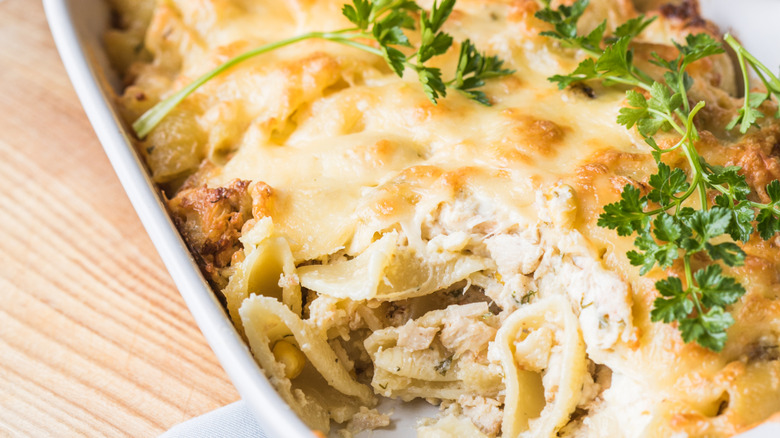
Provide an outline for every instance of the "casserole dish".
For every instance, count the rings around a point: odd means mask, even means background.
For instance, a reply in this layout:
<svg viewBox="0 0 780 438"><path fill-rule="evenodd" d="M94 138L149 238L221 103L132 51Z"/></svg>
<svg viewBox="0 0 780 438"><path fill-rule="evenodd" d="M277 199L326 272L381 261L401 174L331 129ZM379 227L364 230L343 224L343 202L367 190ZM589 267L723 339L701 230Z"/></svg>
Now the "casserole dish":
<svg viewBox="0 0 780 438"><path fill-rule="evenodd" d="M159 191L149 177L140 158L134 149L111 101L119 82L110 67L103 48L103 33L107 26L109 14L108 5L101 0L55 0L44 2L46 14L57 46L71 80L104 149L143 224L209 344L244 400L253 408L265 430L272 436L311 437L311 432L279 398L255 363L248 349L226 315L219 301L203 278L196 264L167 213Z"/></svg>
<svg viewBox="0 0 780 438"><path fill-rule="evenodd" d="M112 105L112 98L117 86L102 50L102 34L108 13L104 4L96 0L84 1L46 1L45 5L57 44L72 80L93 125L132 202L204 334L239 391L257 413L261 423L275 436L308 436L308 430L280 400L257 367L247 348L231 324L218 300L201 276L195 262L181 239L167 214L156 187L149 178L141 161L130 144L130 140Z"/></svg>

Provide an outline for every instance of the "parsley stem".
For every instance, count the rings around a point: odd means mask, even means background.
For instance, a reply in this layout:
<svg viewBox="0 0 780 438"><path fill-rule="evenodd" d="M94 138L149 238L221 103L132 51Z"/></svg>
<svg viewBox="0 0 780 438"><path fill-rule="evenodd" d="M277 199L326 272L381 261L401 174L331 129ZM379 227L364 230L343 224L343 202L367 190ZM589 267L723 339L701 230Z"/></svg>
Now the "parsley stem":
<svg viewBox="0 0 780 438"><path fill-rule="evenodd" d="M689 112L686 122L686 130L684 135L685 145L683 150L694 174L691 186L696 186L698 189L702 209L707 210L708 206L706 193L707 189L707 184L705 172L701 165L698 153L695 147L693 139L694 127L693 120L696 115L705 105L705 101L701 101Z"/></svg>
<svg viewBox="0 0 780 438"><path fill-rule="evenodd" d="M674 146L666 149L659 149L659 152L663 153L667 153L675 150L686 144L687 138L688 137L682 137Z"/></svg>
<svg viewBox="0 0 780 438"><path fill-rule="evenodd" d="M686 254L683 258L684 265L684 269L687 287L689 288L691 287L693 283L692 272L690 264L690 256Z"/></svg>
<svg viewBox="0 0 780 438"><path fill-rule="evenodd" d="M662 112L649 107L648 112L655 114L661 117L667 121L679 134L683 136L683 138L687 137L687 132L667 113Z"/></svg>
<svg viewBox="0 0 780 438"><path fill-rule="evenodd" d="M255 48L234 57L224 63L202 75L182 89L149 109L133 123L132 127L139 139L143 138L169 114L174 108L199 87L221 73L248 59L303 40L315 38L329 40L361 49L381 56L382 54L380 50L346 39L353 36L343 36L349 32L354 32L353 28L332 32L310 32ZM361 33L355 36L362 36Z"/></svg>
<svg viewBox="0 0 780 438"><path fill-rule="evenodd" d="M374 54L378 56L383 56L383 52L379 49L365 44L360 43L351 39L343 38L326 38L330 41L336 42L350 47L357 48L370 53Z"/></svg>
<svg viewBox="0 0 780 438"><path fill-rule="evenodd" d="M769 89L776 93L780 92L780 79L774 75L772 71L750 53L729 34L726 34L723 38L736 53L739 59L747 59L753 68L754 67L762 78ZM761 72L770 78L769 80L765 80ZM743 73L747 74L746 70L743 66ZM747 79L745 81L747 88L749 85Z"/></svg>
<svg viewBox="0 0 780 438"><path fill-rule="evenodd" d="M747 201L750 206L754 208L761 209L761 210L770 209L773 213L774 214L780 216L780 207L777 205L773 203L768 204L764 204L751 201Z"/></svg>
<svg viewBox="0 0 780 438"><path fill-rule="evenodd" d="M608 76L604 77L610 81L626 85L633 86L637 86L647 91L651 91L651 87L647 84L641 81L636 78L628 79L617 76Z"/></svg>
<svg viewBox="0 0 780 438"><path fill-rule="evenodd" d="M362 50L378 56L383 56L383 52L377 48L355 41L354 38L371 37L366 32L357 32L356 27L332 32L310 32L255 48L234 57L224 63L202 75L179 91L158 103L147 111L133 123L132 127L139 139L143 139L179 104L194 91L213 78L234 66L250 58L308 39L323 39Z"/></svg>
<svg viewBox="0 0 780 438"><path fill-rule="evenodd" d="M160 102L147 111L139 118L134 122L132 126L138 137L143 138L174 108L195 90L214 77L237 64L257 55L307 39L317 37L323 34L319 32L313 32L300 35L261 46L243 53L233 58L204 74L171 96Z"/></svg>
<svg viewBox="0 0 780 438"><path fill-rule="evenodd" d="M683 258L687 288L689 296L691 297L699 315L703 315L704 314L698 295L695 291L694 282L692 274L692 270L690 262L690 255L686 254Z"/></svg>
<svg viewBox="0 0 780 438"><path fill-rule="evenodd" d="M423 11L420 18L423 41L414 56L418 58L417 65L408 63L409 58L394 46L413 48L402 29L415 29L412 13L422 10L414 0L353 0L353 5L343 5L342 14L356 26L331 32L310 32L257 47L234 57L202 75L180 90L159 102L139 117L131 126L139 139L145 138L172 110L197 89L213 78L234 66L250 58L308 39L322 39L365 51L384 58L394 72L401 76L403 72L402 62L416 70L427 96L435 105L438 95L445 96L447 84L443 83L439 69L426 66L419 60L419 53L425 51L425 60L445 53L452 44L452 36L438 30L453 10L455 0L444 0L440 3L434 2L430 16ZM466 40L469 48L465 60L459 63L457 87L471 99L488 106L489 102L481 91L474 90L484 85L485 79L512 74L513 70L500 68L504 61L495 56L487 58L485 54L479 52ZM469 75L470 82L464 89L462 81L464 73ZM377 46L361 43L359 39L373 40Z"/></svg>
<svg viewBox="0 0 780 438"><path fill-rule="evenodd" d="M634 66L634 68L632 68L632 74L640 83L651 84L655 81L646 73L640 69L639 69ZM648 89L649 91L649 86Z"/></svg>
<svg viewBox="0 0 780 438"><path fill-rule="evenodd" d="M707 186L704 180L700 178L698 184L698 191L700 199L701 207L702 210L708 210L707 193Z"/></svg>
<svg viewBox="0 0 780 438"><path fill-rule="evenodd" d="M688 99L687 92L684 81L685 77L685 74L679 74L678 77L678 85L677 83L678 91L681 96L684 107L685 113L690 113L690 103ZM684 72L687 67L687 64L685 64L681 67L680 71Z"/></svg>
<svg viewBox="0 0 780 438"><path fill-rule="evenodd" d="M583 51L591 57L597 59L603 55L603 49L602 51L598 51L592 50L580 45L574 43L568 42L570 43L565 43L570 47L575 49L579 49Z"/></svg>
<svg viewBox="0 0 780 438"><path fill-rule="evenodd" d="M368 21L372 22L376 21L378 17L382 16L386 12L399 6L399 4L404 2L404 0L395 0L397 1L388 2L384 7L374 10L369 14Z"/></svg>
<svg viewBox="0 0 780 438"><path fill-rule="evenodd" d="M691 196L696 189L697 188L697 184L691 184L684 194L680 197L678 198L677 205L678 207L681 206L683 201L684 201ZM694 183L696 182L695 180Z"/></svg>
<svg viewBox="0 0 780 438"><path fill-rule="evenodd" d="M739 65L742 71L743 77L744 90L743 111L747 114L750 110L750 83L749 76L744 56L742 50L735 49ZM742 133L746 132L748 128L744 122L740 130ZM733 44L731 48L734 48ZM730 46L732 44L729 42Z"/></svg>

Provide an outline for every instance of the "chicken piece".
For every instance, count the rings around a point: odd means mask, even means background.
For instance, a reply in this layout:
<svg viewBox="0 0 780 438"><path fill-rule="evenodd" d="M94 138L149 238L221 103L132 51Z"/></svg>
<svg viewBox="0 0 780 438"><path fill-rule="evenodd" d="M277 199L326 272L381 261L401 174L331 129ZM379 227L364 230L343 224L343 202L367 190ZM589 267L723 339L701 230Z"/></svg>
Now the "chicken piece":
<svg viewBox="0 0 780 438"><path fill-rule="evenodd" d="M463 412L472 422L476 426L485 434L489 436L496 436L500 433L503 416L502 404L495 399L477 396L462 395L458 400Z"/></svg>

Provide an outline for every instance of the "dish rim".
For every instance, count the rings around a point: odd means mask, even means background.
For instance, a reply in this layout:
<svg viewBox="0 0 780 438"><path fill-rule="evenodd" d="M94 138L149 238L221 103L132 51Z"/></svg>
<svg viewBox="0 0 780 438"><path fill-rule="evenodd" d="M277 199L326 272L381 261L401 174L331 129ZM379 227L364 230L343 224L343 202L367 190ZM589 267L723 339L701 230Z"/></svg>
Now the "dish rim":
<svg viewBox="0 0 780 438"><path fill-rule="evenodd" d="M228 318L223 307L206 281L167 212L159 191L149 175L131 140L114 104L112 97L116 90L111 89L110 80L102 72L108 68L102 45L102 32L105 28L107 10L103 0L91 0L88 6L84 0L43 0L45 15L64 66L88 118L113 168L144 227L202 333L233 384L259 420L263 430L273 436L300 437L312 437L312 432L279 395L256 363L249 349Z"/></svg>

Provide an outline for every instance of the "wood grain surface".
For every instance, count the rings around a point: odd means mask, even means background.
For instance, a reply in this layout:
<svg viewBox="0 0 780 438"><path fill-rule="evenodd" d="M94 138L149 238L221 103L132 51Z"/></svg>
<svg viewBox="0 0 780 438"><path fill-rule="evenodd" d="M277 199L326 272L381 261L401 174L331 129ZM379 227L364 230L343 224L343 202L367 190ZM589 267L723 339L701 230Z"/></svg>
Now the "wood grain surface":
<svg viewBox="0 0 780 438"><path fill-rule="evenodd" d="M155 436L178 423L239 399L237 394L200 333L124 193L87 120L59 59L39 0L0 0L0 231L0 436Z"/></svg>

